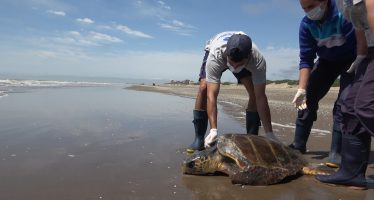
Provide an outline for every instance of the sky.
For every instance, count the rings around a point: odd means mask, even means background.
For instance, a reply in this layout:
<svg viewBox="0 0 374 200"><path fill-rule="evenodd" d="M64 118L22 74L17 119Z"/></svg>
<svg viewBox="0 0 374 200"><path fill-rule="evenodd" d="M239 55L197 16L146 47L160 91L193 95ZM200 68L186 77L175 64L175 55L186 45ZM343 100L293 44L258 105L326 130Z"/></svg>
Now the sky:
<svg viewBox="0 0 374 200"><path fill-rule="evenodd" d="M207 40L219 32L228 31L243 31L247 33L263 54L267 63L267 80L298 79L298 64L299 60L298 37L299 23L304 14L297 0L235 0L231 1L215 0L81 0L1 0L0 11L0 73L6 74L79 76L148 79L182 80L186 79L197 80L204 52L204 46ZM222 80L235 80L231 72L225 72Z"/></svg>

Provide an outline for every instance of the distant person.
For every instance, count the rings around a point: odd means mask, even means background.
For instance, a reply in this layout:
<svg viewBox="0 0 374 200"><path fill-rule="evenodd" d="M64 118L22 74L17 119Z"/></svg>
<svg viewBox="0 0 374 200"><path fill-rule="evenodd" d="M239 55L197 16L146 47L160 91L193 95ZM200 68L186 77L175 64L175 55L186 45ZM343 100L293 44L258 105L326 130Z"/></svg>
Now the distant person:
<svg viewBox="0 0 374 200"><path fill-rule="evenodd" d="M300 58L299 69L299 86L292 102L298 110L294 140L289 146L294 149L298 150L302 153L306 153L306 144L314 122L317 118L318 102L325 96L336 79L340 76L340 87L337 99L341 96L341 92L353 81L354 74L346 71L351 72L350 65L354 66L360 60L358 56L356 60L356 46L355 33L352 24L344 19L337 9L334 0L299 0L300 4L306 15L301 21L299 31ZM341 137L341 115L339 105L335 102L333 110L333 123L331 148L329 158L326 164L331 167L338 167L340 163ZM318 55L318 59L315 60Z"/></svg>
<svg viewBox="0 0 374 200"><path fill-rule="evenodd" d="M357 52L360 57L364 59L355 71L356 73L354 81L342 95L341 103L343 117L342 159L340 168L338 172L327 176L317 176L316 179L325 183L352 186L360 188L366 188L367 184L365 176L370 154L371 142L371 136L374 136L374 0L343 0L336 0L341 7L341 11L346 18L352 22L356 30L356 34L358 47Z"/></svg>
<svg viewBox="0 0 374 200"><path fill-rule="evenodd" d="M256 46L252 42L251 38L243 32L229 32L223 32L216 35L208 42L205 48L205 54L200 72L200 87L196 99L194 112L195 140L187 150L201 150L205 147L209 147L218 135L217 126L217 99L220 86L220 80L223 72L229 69L238 80L246 89L249 95L248 104L246 110L246 129L247 133L258 135L260 123L261 119L265 132L266 136L274 140L278 140L275 136L272 129L270 111L265 91L266 81L266 62ZM204 141L205 133L207 129L208 117L210 124L210 131Z"/></svg>

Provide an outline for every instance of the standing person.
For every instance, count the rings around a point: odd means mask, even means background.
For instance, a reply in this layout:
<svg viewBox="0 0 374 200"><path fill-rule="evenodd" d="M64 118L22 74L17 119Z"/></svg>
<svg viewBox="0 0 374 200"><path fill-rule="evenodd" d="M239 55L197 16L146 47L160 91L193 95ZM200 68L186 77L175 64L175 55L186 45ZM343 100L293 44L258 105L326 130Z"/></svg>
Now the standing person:
<svg viewBox="0 0 374 200"><path fill-rule="evenodd" d="M246 111L246 125L247 133L258 135L258 132L260 124L260 118L264 128L266 136L275 140L279 140L274 136L272 128L270 112L267 98L265 93L266 81L266 63L264 58L256 46L252 42L251 38L243 32L223 32L218 34L210 41L209 48L209 54L206 61L207 102L207 113L211 129L204 142L206 147L209 147L214 141L218 135L217 124L217 99L220 87L220 81L222 74L225 70L229 69L233 74L245 87L249 95L248 105Z"/></svg>
<svg viewBox="0 0 374 200"><path fill-rule="evenodd" d="M294 140L289 146L294 149L298 150L302 153L306 153L306 144L311 131L312 125L317 118L318 102L325 96L336 79L340 76L340 88L337 100L341 93L353 79L353 75L346 72L356 57L356 43L354 30L351 23L345 20L337 10L334 0L299 0L300 4L306 15L301 22L299 32L300 57L299 72L299 84L297 92L292 102L298 110ZM341 115L339 106L335 101L333 112L333 124L331 149L329 159L327 165L333 167L338 167L340 160L341 138ZM319 60L314 62L317 55Z"/></svg>
<svg viewBox="0 0 374 200"><path fill-rule="evenodd" d="M352 186L361 189L366 188L367 184L365 176L370 154L371 142L371 136L374 136L374 45L374 0L344 0L344 3L340 0L338 2L342 7L342 12L347 19L351 20L357 30L358 52L362 54L363 60L356 70L356 75L354 81L344 93L341 100L343 117L342 159L339 171L331 175L321 176L316 176L316 179L324 183ZM366 40L366 43L361 42Z"/></svg>

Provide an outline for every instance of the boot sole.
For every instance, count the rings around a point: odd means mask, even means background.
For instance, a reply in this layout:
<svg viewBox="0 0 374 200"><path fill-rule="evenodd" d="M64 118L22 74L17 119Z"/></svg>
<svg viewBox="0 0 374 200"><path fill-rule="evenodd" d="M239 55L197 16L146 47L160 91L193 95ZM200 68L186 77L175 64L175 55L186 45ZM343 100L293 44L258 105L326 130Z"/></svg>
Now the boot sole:
<svg viewBox="0 0 374 200"><path fill-rule="evenodd" d="M331 186L336 187L344 187L354 190L367 190L367 187L352 186L339 184L328 183L322 182L318 180L315 180L316 182Z"/></svg>
<svg viewBox="0 0 374 200"><path fill-rule="evenodd" d="M205 149L196 149L188 148L184 150L186 151L185 152L189 153L190 154L194 153L196 151L201 151Z"/></svg>
<svg viewBox="0 0 374 200"><path fill-rule="evenodd" d="M337 164L332 163L328 162L326 162L325 165L331 168L339 168L339 165Z"/></svg>
<svg viewBox="0 0 374 200"><path fill-rule="evenodd" d="M195 150L193 149L187 148L186 151L187 153L191 153L191 154L195 152Z"/></svg>
<svg viewBox="0 0 374 200"><path fill-rule="evenodd" d="M354 186L342 185L327 183L325 183L325 184L336 187L344 187L354 190L365 190L368 188L364 187Z"/></svg>

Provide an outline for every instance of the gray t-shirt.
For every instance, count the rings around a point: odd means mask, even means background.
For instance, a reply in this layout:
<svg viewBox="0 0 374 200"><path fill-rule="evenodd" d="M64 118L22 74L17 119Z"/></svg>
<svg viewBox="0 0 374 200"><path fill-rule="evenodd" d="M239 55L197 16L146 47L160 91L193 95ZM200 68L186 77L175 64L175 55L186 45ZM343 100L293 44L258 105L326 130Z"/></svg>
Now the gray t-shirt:
<svg viewBox="0 0 374 200"><path fill-rule="evenodd" d="M225 52L227 44L228 39L234 34L245 34L244 32L238 31L231 31L227 32L223 32L218 34L208 41L205 50L210 51L206 63L206 78L207 82L214 83L220 83L220 81L223 71L229 68L227 64L227 56ZM246 63L244 68L251 72L252 76L252 81L254 85L266 83L266 62L264 58L260 52L255 44L253 42L252 47L252 53L249 58L248 63Z"/></svg>
<svg viewBox="0 0 374 200"><path fill-rule="evenodd" d="M374 46L374 38L369 27L367 17L367 12L364 0L337 0L336 3L340 12L342 13L345 18L352 22L353 26L358 30L364 30L366 35L367 45L370 47Z"/></svg>

